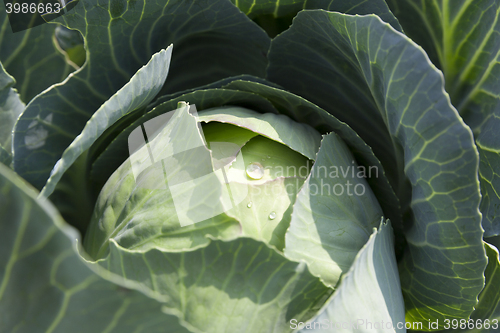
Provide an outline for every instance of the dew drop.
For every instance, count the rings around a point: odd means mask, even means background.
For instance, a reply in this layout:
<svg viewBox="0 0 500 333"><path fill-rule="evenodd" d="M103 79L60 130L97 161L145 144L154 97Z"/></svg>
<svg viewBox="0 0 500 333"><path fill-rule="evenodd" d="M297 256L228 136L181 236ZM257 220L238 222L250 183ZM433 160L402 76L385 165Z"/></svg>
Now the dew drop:
<svg viewBox="0 0 500 333"><path fill-rule="evenodd" d="M272 211L274 212L272 212L269 214L269 218L270 220L274 220L275 219L277 215L276 212Z"/></svg>
<svg viewBox="0 0 500 333"><path fill-rule="evenodd" d="M248 166L246 169L247 176L252 179L258 180L262 178L264 175L264 170L263 166L259 163L258 162L254 162L249 165Z"/></svg>
<svg viewBox="0 0 500 333"><path fill-rule="evenodd" d="M247 205L248 208L251 208L252 206L252 202L249 202Z"/></svg>

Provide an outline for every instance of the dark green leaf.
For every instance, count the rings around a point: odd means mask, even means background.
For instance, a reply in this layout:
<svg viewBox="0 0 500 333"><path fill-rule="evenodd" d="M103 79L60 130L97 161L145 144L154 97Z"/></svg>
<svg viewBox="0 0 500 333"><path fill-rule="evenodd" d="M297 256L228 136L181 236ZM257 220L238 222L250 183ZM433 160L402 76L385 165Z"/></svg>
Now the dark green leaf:
<svg viewBox="0 0 500 333"><path fill-rule="evenodd" d="M267 63L266 55L270 41L265 33L227 0L207 0L173 1L162 3L140 0L126 3L116 0L101 2L95 0L80 0L70 12L53 20L82 33L85 40L87 59L85 65L62 85L54 86L32 101L16 126L14 166L17 172L38 188L43 187L54 165L68 146L81 131L94 112L119 89L126 84L134 73L151 58L153 54L174 42L175 48L169 80L160 94L165 94L206 84L225 77L246 73L258 76L264 76ZM36 147L25 145L30 124L48 133L45 144Z"/></svg>
<svg viewBox="0 0 500 333"><path fill-rule="evenodd" d="M131 332L164 333L167 328L169 333L188 333L188 330L179 325L178 319L162 312L161 308L162 304L138 291L127 289L138 286L126 282L104 271L89 267L76 251L78 236L74 229L67 225L48 201L36 198L37 193L13 172L0 164L0 331L27 333L40 332L63 333L71 332L80 333L98 332L113 333ZM160 296L149 292L150 296L162 300ZM116 284L106 279L110 279L121 284Z"/></svg>
<svg viewBox="0 0 500 333"><path fill-rule="evenodd" d="M483 271L486 263L479 210L479 184L477 176L478 159L471 133L457 114L444 91L442 75L429 62L424 52L405 36L385 24L376 16L359 17L321 11L300 12L290 29L273 40L270 55L269 79L314 102L353 127L360 136L370 143L375 153L379 157L402 204L406 239L408 246L400 265L401 282L405 298L407 321L426 321L438 318L467 318L472 311L484 282Z"/></svg>
<svg viewBox="0 0 500 333"><path fill-rule="evenodd" d="M378 15L381 19L390 24L397 30L401 31L401 27L384 0L373 0L369 1L363 0L267 0L231 0L238 8L266 30L271 37L273 37L287 29L291 25L293 17L300 11L304 9L321 9L355 15L374 14Z"/></svg>
<svg viewBox="0 0 500 333"><path fill-rule="evenodd" d="M100 135L120 118L129 113L147 106L163 86L168 75L172 50L172 45L165 50L162 50L154 55L149 62L134 75L127 84L118 91L97 110L81 132L64 152L51 173L50 177L43 189L41 195L47 197L51 195L62 176L85 150L90 148ZM44 141L49 139L46 137L40 139Z"/></svg>
<svg viewBox="0 0 500 333"><path fill-rule="evenodd" d="M154 55L148 64L139 70L126 85L101 106L88 122L83 130L65 151L53 170L50 177L42 191L41 195L47 197L56 205L63 216L67 221L84 233L89 222L96 199L89 193L88 174L88 150L104 131L121 117L136 110L143 108L154 98L165 82L168 72L172 48L170 46L167 50L163 50ZM46 137L36 138L45 141Z"/></svg>
<svg viewBox="0 0 500 333"><path fill-rule="evenodd" d="M230 77L198 87L176 92L168 95L164 95L160 97L148 106L147 110L148 112L157 106L163 103L171 100L183 95L199 90L204 90L222 88L228 84L235 81L240 80L261 83L261 84L277 88L281 88L276 84L268 81L262 78L257 77L249 75L240 75L236 76Z"/></svg>
<svg viewBox="0 0 500 333"><path fill-rule="evenodd" d="M435 1L431 0L386 0L387 3L394 14L398 19L406 34L413 40L424 48L430 59L435 65L441 69L444 61L443 48L444 39L443 32L443 24L448 24L442 21L443 17L442 5L446 2L442 0ZM464 1L459 0L453 2L454 5L458 3L458 9Z"/></svg>
<svg viewBox="0 0 500 333"><path fill-rule="evenodd" d="M5 10L0 11L0 22L2 23L0 31L0 60L7 71L16 79L17 83L14 87L18 90L22 100L27 103L37 95L49 87L54 84L62 81L75 69L66 62L64 55L58 50L53 41L56 25L50 24L43 24L14 34L9 24L9 19Z"/></svg>
<svg viewBox="0 0 500 333"><path fill-rule="evenodd" d="M500 235L500 192L499 167L500 137L498 133L500 106L500 3L495 0L468 1L462 0L451 1L407 0L391 0L389 3L410 37L423 46L433 61L444 72L446 89L450 96L452 102L476 136L480 157L480 173L481 189L483 197L480 209L483 215L483 225L485 236Z"/></svg>
<svg viewBox="0 0 500 333"><path fill-rule="evenodd" d="M465 320L452 322L448 322L448 327L456 332L467 333L482 333L497 332L500 327L500 265L498 249L494 246L486 242L484 243L488 260L488 264L485 273L485 286L479 297L479 302L469 320ZM448 333L450 329L439 331L439 333Z"/></svg>
<svg viewBox="0 0 500 333"><path fill-rule="evenodd" d="M453 103L466 122L473 130L477 134L489 115L500 108L500 65L499 61L500 53L500 3L496 0L481 0L477 1L457 0L451 1L417 0L389 0L388 2L410 38L414 40L424 48L435 65L443 71L445 78L446 89Z"/></svg>

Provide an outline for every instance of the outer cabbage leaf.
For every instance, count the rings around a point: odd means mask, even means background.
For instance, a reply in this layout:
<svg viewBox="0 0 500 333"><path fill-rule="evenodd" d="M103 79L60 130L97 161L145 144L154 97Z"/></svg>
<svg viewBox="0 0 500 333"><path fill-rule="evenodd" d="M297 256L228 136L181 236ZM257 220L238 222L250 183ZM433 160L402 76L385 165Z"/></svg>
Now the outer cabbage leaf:
<svg viewBox="0 0 500 333"><path fill-rule="evenodd" d="M280 86L265 79L258 77L250 75L238 75L219 80L205 85L189 89L184 90L161 96L148 106L147 111L151 111L155 107L165 102L167 102L180 96L199 90L217 89L222 88L227 85L235 81L240 80L254 82L262 84L268 86L280 89ZM275 110L272 112L276 112Z"/></svg>
<svg viewBox="0 0 500 333"><path fill-rule="evenodd" d="M444 92L442 75L432 66L424 52L410 40L373 15L363 17L318 11L304 11L299 14L290 29L272 41L268 78L316 103L354 128L359 135L369 143L391 177L389 179L402 203L405 235L408 246L400 264L401 282L405 299L407 321L426 321L434 319L467 318L472 311L484 283L483 271L486 265L479 208L478 158L470 130L466 127Z"/></svg>
<svg viewBox="0 0 500 333"><path fill-rule="evenodd" d="M485 273L485 286L479 296L479 302L469 320L456 321L454 322L450 320L447 324L449 328L438 332L446 333L451 329L456 332L469 333L483 333L496 332L500 327L500 265L498 249L493 245L486 242L484 243L488 260L488 264Z"/></svg>
<svg viewBox="0 0 500 333"><path fill-rule="evenodd" d="M466 122L473 130L477 134L489 115L500 108L500 86L499 82L500 70L500 18L500 4L495 0L468 1L464 0L450 1L440 0L436 1L426 0L388 0L393 11L400 20L408 36L424 48L433 62L444 72L446 88L453 103Z"/></svg>
<svg viewBox="0 0 500 333"><path fill-rule="evenodd" d="M46 199L36 199L37 193L18 176L4 166L0 164L0 331L5 332L47 332L56 333L79 332L83 333L94 332L116 333L121 332L164 332L167 327L171 333L188 333L188 330L180 326L176 317L163 313L161 309L163 298L145 290L151 298L138 291L129 289L140 286L129 283L87 264L80 256L76 249L78 235L74 229L65 223L52 205ZM116 284L106 279L122 283Z"/></svg>
<svg viewBox="0 0 500 333"><path fill-rule="evenodd" d="M500 187L498 183L500 140L494 128L498 128L498 120L500 113L500 4L497 0L468 1L462 0L453 1L405 0L391 0L389 3L405 28L406 33L424 48L434 63L441 68L445 77L445 85L453 104L466 122L472 129L476 137L480 155L480 176L483 198L481 206L485 236L500 235Z"/></svg>
<svg viewBox="0 0 500 333"><path fill-rule="evenodd" d="M17 81L15 87L18 91L24 103L29 103L31 99L49 87L53 84L63 81L74 69L71 65L66 62L64 56L58 49L53 39L56 26L49 24L43 24L14 34L9 24L9 19L6 10L2 10L0 14L0 20L1 24L0 33L0 60L5 68Z"/></svg>
<svg viewBox="0 0 500 333"><path fill-rule="evenodd" d="M385 1L381 0L372 0L370 1L360 0L266 0L231 0L238 8L264 28L272 37L287 29L298 12L304 9L321 9L349 14L377 14L381 19L390 24L397 30L401 31L401 28L397 20L389 9Z"/></svg>
<svg viewBox="0 0 500 333"><path fill-rule="evenodd" d="M176 49L169 80L162 90L162 94L198 86L226 77L245 73L260 76L264 76L267 63L266 54L270 41L265 33L227 0L210 1L206 0L156 2L143 0L127 2L116 0L101 2L94 0L81 0L76 3L71 2L67 6L75 6L71 11L50 21L62 24L81 33L85 41L87 55L85 65L62 84L53 86L31 102L16 126L14 167L17 172L39 189L43 187L54 165L68 146L82 130L95 111L119 89L127 83L135 72L150 59L153 54L173 43ZM46 142L38 147L27 146L25 141L29 127L33 123L48 134Z"/></svg>
<svg viewBox="0 0 500 333"><path fill-rule="evenodd" d="M145 107L156 95L163 86L168 75L172 50L172 45L165 50L162 50L154 55L149 62L134 75L127 84L118 91L96 111L83 130L63 153L61 158L56 164L47 182L42 191L41 195L47 197L51 195L62 176L84 151L88 149L103 132L120 118L127 114ZM39 139L44 142L48 138L44 137ZM42 144L42 142L35 142L36 146Z"/></svg>
<svg viewBox="0 0 500 333"><path fill-rule="evenodd" d="M381 223L378 232L375 228L368 241L358 253L349 271L344 275L338 288L324 306L317 317L309 324L312 329L303 329L301 333L312 332L357 332L361 333L368 332L406 332L404 306L396 260L393 249L394 238L390 222Z"/></svg>
<svg viewBox="0 0 500 333"><path fill-rule="evenodd" d="M214 241L200 249L178 253L168 253L155 249L145 252L130 251L121 247L112 240L110 244L110 255L104 260L97 263L114 273L119 274L128 280L137 281L148 288L168 297L165 307L166 311L179 316L181 322L207 333L235 333L250 332L269 333L292 332L288 322L293 318L303 321L310 319L317 311L332 291L310 274L305 263L298 263L290 261L274 250L262 243L249 238L239 238L230 242Z"/></svg>
<svg viewBox="0 0 500 333"><path fill-rule="evenodd" d="M89 222L95 202L95 199L90 192L87 178L88 150L91 146L105 131L109 127L122 117L138 112L146 106L155 96L162 87L168 74L172 47L170 46L167 50L163 50L154 55L148 64L143 67L133 76L129 82L100 107L88 122L83 130L64 152L61 158L56 164L47 183L40 194L49 198L57 207L67 221L84 233ZM45 144L47 133L43 133L42 127L33 122L33 127L29 128L25 138L32 138L30 144L38 146ZM47 117L52 118L52 114Z"/></svg>

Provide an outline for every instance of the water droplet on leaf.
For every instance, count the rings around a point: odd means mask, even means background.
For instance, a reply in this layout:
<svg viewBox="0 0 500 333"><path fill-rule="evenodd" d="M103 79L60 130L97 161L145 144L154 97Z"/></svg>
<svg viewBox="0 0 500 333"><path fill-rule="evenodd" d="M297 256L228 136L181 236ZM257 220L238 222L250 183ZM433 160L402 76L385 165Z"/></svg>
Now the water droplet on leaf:
<svg viewBox="0 0 500 333"><path fill-rule="evenodd" d="M258 162L254 162L250 164L246 169L247 176L252 179L258 180L262 178L264 175L264 170L263 166L259 163Z"/></svg>
<svg viewBox="0 0 500 333"><path fill-rule="evenodd" d="M252 206L252 202L249 202L247 205L248 208L251 208Z"/></svg>
<svg viewBox="0 0 500 333"><path fill-rule="evenodd" d="M269 218L270 220L274 220L275 219L277 215L276 212L272 211L274 212L272 212L269 214Z"/></svg>

